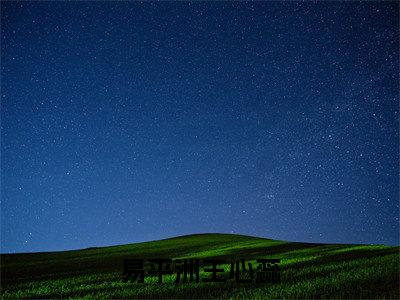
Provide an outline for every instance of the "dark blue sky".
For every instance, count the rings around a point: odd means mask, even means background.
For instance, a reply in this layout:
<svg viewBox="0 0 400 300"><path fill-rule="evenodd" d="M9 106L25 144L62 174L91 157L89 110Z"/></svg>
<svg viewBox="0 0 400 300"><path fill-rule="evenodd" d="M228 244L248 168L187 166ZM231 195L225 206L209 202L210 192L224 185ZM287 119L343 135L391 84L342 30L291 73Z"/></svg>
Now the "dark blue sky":
<svg viewBox="0 0 400 300"><path fill-rule="evenodd" d="M269 2L248 3L220 2L164 2L160 3L120 2L1 2L1 252L49 251L139 242L192 233L213 232L239 233L283 240L336 243L399 243L399 135L398 131L399 29L399 4L395 2L333 2L329 3Z"/></svg>

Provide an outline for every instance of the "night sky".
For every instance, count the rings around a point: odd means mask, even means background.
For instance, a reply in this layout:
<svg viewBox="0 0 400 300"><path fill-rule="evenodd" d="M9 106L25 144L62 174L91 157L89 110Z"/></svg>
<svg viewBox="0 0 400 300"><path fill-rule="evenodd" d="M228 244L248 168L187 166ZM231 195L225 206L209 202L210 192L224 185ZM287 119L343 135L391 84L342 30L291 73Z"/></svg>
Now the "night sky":
<svg viewBox="0 0 400 300"><path fill-rule="evenodd" d="M218 232L244 234L283 240L313 242L399 244L399 89L399 4L395 2L333 2L329 3L297 2L144 2L1 2L1 252L53 251L139 242L195 233Z"/></svg>

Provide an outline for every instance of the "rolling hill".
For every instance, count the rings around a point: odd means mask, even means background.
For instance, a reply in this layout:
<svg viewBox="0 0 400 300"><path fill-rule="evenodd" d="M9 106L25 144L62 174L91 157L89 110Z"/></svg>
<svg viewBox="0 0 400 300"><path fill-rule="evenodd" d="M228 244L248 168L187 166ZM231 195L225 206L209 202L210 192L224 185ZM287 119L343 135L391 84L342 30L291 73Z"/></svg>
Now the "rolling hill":
<svg viewBox="0 0 400 300"><path fill-rule="evenodd" d="M377 245L325 244L288 242L248 236L226 234L197 234L156 241L116 246L57 252L10 254L1 254L1 298L144 298L301 298L387 298L400 299L399 284L400 247ZM233 278L223 283L196 282L175 284L175 274L163 276L163 284L157 284L157 276L146 276L145 283L123 282L123 261L128 258L170 258L227 259L246 259L254 263L257 258L280 258L281 282L261 284L249 283L236 283ZM226 277L229 277L229 262L224 267ZM201 267L200 278L209 277Z"/></svg>

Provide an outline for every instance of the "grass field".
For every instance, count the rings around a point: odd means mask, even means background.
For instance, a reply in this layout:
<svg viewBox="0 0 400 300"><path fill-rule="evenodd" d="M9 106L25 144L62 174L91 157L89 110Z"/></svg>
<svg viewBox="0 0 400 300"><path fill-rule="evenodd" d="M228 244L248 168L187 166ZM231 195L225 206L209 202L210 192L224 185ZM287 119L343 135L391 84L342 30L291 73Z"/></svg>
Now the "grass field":
<svg viewBox="0 0 400 300"><path fill-rule="evenodd" d="M354 245L318 244L287 242L247 236L224 234L200 234L173 238L164 240L118 246L59 252L15 254L1 254L1 298L86 298L90 299L105 298L246 298L261 299L326 298L399 299L399 284L400 247L393 247L378 245ZM252 283L238 284L233 279L223 283L182 283L174 285L175 275L163 276L163 284L159 285L155 276L146 276L144 284L122 281L123 259L128 258L223 258L228 260L232 258L241 258L252 260L259 258L281 258L281 283L259 285ZM201 269L199 277L203 278L211 276ZM229 263L223 268L229 278Z"/></svg>

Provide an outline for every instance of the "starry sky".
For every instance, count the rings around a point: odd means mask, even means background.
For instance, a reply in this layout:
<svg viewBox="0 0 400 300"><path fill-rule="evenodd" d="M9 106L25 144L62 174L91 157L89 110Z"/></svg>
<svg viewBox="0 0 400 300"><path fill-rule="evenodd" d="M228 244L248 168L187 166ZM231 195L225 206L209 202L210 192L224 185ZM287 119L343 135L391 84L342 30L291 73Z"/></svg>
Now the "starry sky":
<svg viewBox="0 0 400 300"><path fill-rule="evenodd" d="M216 232L244 234L291 241L338 243L374 243L395 245L399 243L399 89L399 4L395 2L143 2L2 2L1 9L1 252L53 251L139 242L195 233Z"/></svg>

